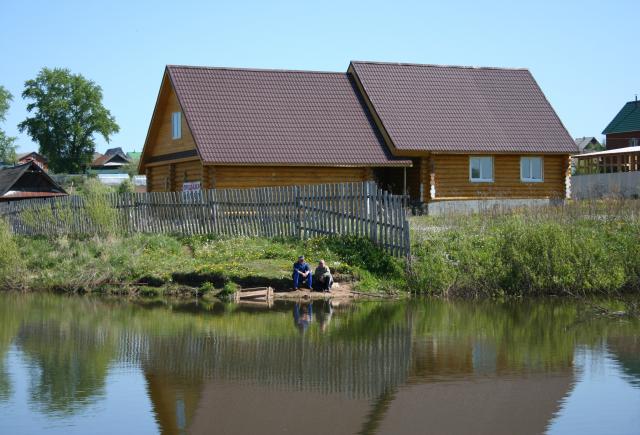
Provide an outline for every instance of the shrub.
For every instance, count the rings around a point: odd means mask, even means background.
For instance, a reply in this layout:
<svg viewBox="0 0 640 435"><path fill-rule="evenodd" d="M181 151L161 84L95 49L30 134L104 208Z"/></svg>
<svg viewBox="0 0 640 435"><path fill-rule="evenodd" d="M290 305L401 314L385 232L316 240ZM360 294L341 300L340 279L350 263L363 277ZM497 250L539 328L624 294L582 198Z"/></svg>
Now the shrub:
<svg viewBox="0 0 640 435"><path fill-rule="evenodd" d="M640 272L637 223L604 222L582 219L567 221L548 219L530 219L522 215L498 217L482 226L477 219L470 218L464 223L429 233L413 245L414 265L409 284L418 291L430 294L445 295L452 292L470 295L529 295L562 294L582 295L613 292L625 289L638 288Z"/></svg>
<svg viewBox="0 0 640 435"><path fill-rule="evenodd" d="M118 186L116 191L120 194L127 193L132 193L135 191L135 187L133 183L130 179L126 179Z"/></svg>
<svg viewBox="0 0 640 435"><path fill-rule="evenodd" d="M231 281L227 281L224 285L220 292L218 293L218 297L222 299L227 299L229 298L238 291L239 287L239 285Z"/></svg>
<svg viewBox="0 0 640 435"><path fill-rule="evenodd" d="M117 210L110 206L105 194L112 192L111 188L106 186L96 179L89 179L85 184L85 188L83 192L85 209L87 216L91 221L96 232L101 235L113 235L117 229Z"/></svg>
<svg viewBox="0 0 640 435"><path fill-rule="evenodd" d="M17 243L15 238L12 233L9 225L4 219L0 219L0 288L14 288L21 285L22 279L22 264Z"/></svg>

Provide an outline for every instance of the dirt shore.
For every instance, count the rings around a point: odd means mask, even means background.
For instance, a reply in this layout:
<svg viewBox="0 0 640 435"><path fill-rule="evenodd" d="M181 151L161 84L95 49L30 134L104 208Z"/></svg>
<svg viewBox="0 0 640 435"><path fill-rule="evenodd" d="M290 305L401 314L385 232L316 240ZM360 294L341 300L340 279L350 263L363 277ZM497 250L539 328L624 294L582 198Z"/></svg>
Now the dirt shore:
<svg viewBox="0 0 640 435"><path fill-rule="evenodd" d="M285 290L276 290L273 297L277 300L290 300L307 299L311 300L334 299L355 299L359 294L353 292L353 285L350 283L334 283L334 284L329 292L320 292L312 291L308 288L296 290L291 289Z"/></svg>

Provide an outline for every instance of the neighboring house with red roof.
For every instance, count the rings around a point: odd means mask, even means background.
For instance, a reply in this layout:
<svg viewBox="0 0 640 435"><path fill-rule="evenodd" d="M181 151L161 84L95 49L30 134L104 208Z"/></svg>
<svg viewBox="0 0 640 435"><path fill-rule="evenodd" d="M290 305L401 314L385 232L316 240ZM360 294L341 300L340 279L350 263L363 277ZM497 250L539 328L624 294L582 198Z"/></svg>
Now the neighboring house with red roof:
<svg viewBox="0 0 640 435"><path fill-rule="evenodd" d="M21 164L33 161L45 171L48 171L48 159L44 156L39 153L34 151L28 153L20 154L17 159L18 164Z"/></svg>
<svg viewBox="0 0 640 435"><path fill-rule="evenodd" d="M92 171L98 173L120 173L124 171L124 167L132 161L126 153L119 147L116 148L112 148L107 150L104 155L98 153L94 154L94 159L90 166Z"/></svg>
<svg viewBox="0 0 640 435"><path fill-rule="evenodd" d="M0 202L12 201L25 199L38 198L44 198L62 196L66 196L67 192L59 185L34 161L30 161L13 167L4 168L0 168Z"/></svg>
<svg viewBox="0 0 640 435"><path fill-rule="evenodd" d="M577 152L577 147L528 70L361 62L352 62L346 73L170 66L165 71L138 169L147 176L148 191L181 191L183 187L236 188L373 180L395 193L407 192L414 201L425 202L478 199L553 199L565 197L570 173L569 155Z"/></svg>
<svg viewBox="0 0 640 435"><path fill-rule="evenodd" d="M606 146L607 150L629 147L640 146L640 103L636 97L634 101L630 101L626 103L614 118L607 126L602 133L606 135Z"/></svg>

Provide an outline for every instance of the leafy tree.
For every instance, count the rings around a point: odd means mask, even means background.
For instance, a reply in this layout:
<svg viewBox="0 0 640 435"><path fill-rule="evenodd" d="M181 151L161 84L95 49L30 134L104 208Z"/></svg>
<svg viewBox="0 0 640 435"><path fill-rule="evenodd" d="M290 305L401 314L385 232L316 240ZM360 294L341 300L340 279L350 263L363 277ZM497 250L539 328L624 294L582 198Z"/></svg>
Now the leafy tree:
<svg viewBox="0 0 640 435"><path fill-rule="evenodd" d="M34 113L18 125L21 132L26 131L40 147L40 153L48 158L50 168L55 172L77 173L83 170L91 161L95 148L94 136L99 133L108 143L111 135L118 132L119 128L110 112L102 104L102 88L79 74L73 74L67 69L57 68L53 69L43 68L36 78L25 82L24 98L31 101L27 106L27 110Z"/></svg>
<svg viewBox="0 0 640 435"><path fill-rule="evenodd" d="M124 172L128 173L131 177L138 175L138 168L140 159L139 157L135 157L128 163L123 167L124 171Z"/></svg>
<svg viewBox="0 0 640 435"><path fill-rule="evenodd" d="M16 138L8 136L1 128L0 130L0 162L15 163L16 159L15 144ZM6 115L13 97L11 93L0 84L0 122L4 122L6 119Z"/></svg>

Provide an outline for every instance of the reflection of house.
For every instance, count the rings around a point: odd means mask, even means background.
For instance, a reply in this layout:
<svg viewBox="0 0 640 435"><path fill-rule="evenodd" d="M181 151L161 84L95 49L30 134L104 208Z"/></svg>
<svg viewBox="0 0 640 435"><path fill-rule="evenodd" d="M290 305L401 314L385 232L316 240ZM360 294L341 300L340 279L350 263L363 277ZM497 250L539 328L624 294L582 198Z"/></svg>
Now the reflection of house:
<svg viewBox="0 0 640 435"><path fill-rule="evenodd" d="M30 153L25 153L18 156L18 164L21 164L33 161L35 163L39 166L46 171L48 170L48 159L44 156L36 152L28 152Z"/></svg>
<svg viewBox="0 0 640 435"><path fill-rule="evenodd" d="M633 101L627 102L604 130L602 133L606 135L606 146L607 150L629 147L640 146L640 103L637 98Z"/></svg>
<svg viewBox="0 0 640 435"><path fill-rule="evenodd" d="M60 186L35 162L31 161L14 167L0 169L0 201L8 201L25 199L30 198L43 198L67 195L66 191Z"/></svg>
<svg viewBox="0 0 640 435"><path fill-rule="evenodd" d="M575 138L574 140L577 146L580 153L602 151L606 148L594 137L582 137L580 138Z"/></svg>
<svg viewBox="0 0 640 435"><path fill-rule="evenodd" d="M323 340L301 340L286 338L239 339L216 334L205 337L186 335L169 339L154 339L145 344L149 356L143 364L150 399L163 433L211 433L213 427L220 433L296 432L303 428L309 434L350 433L543 433L574 381L570 358L555 365L522 367L500 356L500 346L490 340L477 341L471 338L437 339L430 337L414 337L410 327L404 325L408 317L367 336L352 339L333 336Z"/></svg>
<svg viewBox="0 0 640 435"><path fill-rule="evenodd" d="M120 147L107 150L104 155L100 155L96 158L95 158L91 164L91 169L96 172L101 173L119 173L124 171L124 167L131 162L130 158Z"/></svg>

